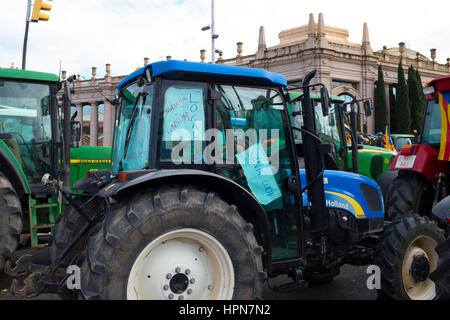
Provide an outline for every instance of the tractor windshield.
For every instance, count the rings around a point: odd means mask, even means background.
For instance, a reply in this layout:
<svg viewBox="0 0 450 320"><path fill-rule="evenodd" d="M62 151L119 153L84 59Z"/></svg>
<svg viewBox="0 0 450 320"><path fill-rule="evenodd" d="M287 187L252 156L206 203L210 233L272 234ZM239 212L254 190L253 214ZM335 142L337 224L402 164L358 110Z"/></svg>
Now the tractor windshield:
<svg viewBox="0 0 450 320"><path fill-rule="evenodd" d="M441 114L440 107L438 99L427 100L427 104L425 116L424 130L422 135L423 141L422 143L433 144L440 144L441 140Z"/></svg>
<svg viewBox="0 0 450 320"><path fill-rule="evenodd" d="M148 167L150 136L150 131L152 107L153 93L153 86L145 86L140 87L135 83L122 90L120 97L120 107L115 130L113 154L112 156L113 166L113 171L116 172L126 170L139 170Z"/></svg>
<svg viewBox="0 0 450 320"><path fill-rule="evenodd" d="M23 171L30 185L39 185L43 174L50 172L50 167L51 159L50 155L51 145L50 88L49 84L25 82L21 81L8 81L0 80L0 138L9 150Z"/></svg>
<svg viewBox="0 0 450 320"><path fill-rule="evenodd" d="M337 165L340 165L342 153L340 149L345 148L346 143L343 137L341 137L340 128L344 125L341 121L338 108L340 100L333 101L329 110L329 114L323 117L322 106L318 96L313 100L315 115L315 121L316 131L322 140L334 145L332 156ZM295 118L291 117L292 125L299 128L303 127L303 116L298 114ZM296 100L293 104L292 109L297 112L302 111L302 104L301 100ZM297 131L294 132L295 139L297 144L302 143L302 133Z"/></svg>

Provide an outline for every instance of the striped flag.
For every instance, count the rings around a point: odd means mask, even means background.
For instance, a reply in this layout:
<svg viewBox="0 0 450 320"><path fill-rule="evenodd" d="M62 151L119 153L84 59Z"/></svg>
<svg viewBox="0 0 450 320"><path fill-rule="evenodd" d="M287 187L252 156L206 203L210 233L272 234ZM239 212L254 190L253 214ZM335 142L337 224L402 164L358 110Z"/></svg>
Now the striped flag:
<svg viewBox="0 0 450 320"><path fill-rule="evenodd" d="M396 150L392 139L389 131L387 126L386 125L385 140L385 148L396 152Z"/></svg>
<svg viewBox="0 0 450 320"><path fill-rule="evenodd" d="M445 92L439 92L439 99L441 111L441 141L440 150L438 158L439 160L450 161L450 110L449 106L450 96L450 90Z"/></svg>

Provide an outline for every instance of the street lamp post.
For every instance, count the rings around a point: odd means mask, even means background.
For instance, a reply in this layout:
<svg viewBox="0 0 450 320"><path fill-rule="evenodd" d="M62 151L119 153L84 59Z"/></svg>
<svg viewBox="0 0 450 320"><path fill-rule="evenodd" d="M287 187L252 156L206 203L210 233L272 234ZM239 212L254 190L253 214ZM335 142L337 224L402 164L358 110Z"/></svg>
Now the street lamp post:
<svg viewBox="0 0 450 320"><path fill-rule="evenodd" d="M22 69L25 70L26 66L26 57L27 45L28 35L30 20L31 4L31 0L28 0L27 7L26 19L26 23L24 39L23 47L22 64Z"/></svg>
<svg viewBox="0 0 450 320"><path fill-rule="evenodd" d="M41 12L41 10L50 11L52 6L42 0L34 0L33 11L31 12L31 0L27 0L27 4L26 25L24 39L23 49L22 62L22 69L25 70L26 66L26 60L27 46L29 26L30 22L37 22L41 20L44 21L49 21L49 15ZM47 0L52 1L54 0ZM30 16L31 13L31 17Z"/></svg>
<svg viewBox="0 0 450 320"><path fill-rule="evenodd" d="M215 64L215 39L216 39L220 36L216 34L215 33L215 26L214 11L215 13L214 4L214 0L211 0L211 25L206 26L201 29L203 31L211 30L211 63L214 64Z"/></svg>

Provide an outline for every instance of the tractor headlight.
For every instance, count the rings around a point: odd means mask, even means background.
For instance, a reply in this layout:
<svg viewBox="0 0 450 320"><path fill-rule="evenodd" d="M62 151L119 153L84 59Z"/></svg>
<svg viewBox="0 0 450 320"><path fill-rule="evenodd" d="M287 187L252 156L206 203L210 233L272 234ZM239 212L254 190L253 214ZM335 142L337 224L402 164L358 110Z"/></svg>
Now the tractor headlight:
<svg viewBox="0 0 450 320"><path fill-rule="evenodd" d="M383 207L382 198L379 193L377 189L369 185L362 183L360 187L370 211L378 212L382 210Z"/></svg>

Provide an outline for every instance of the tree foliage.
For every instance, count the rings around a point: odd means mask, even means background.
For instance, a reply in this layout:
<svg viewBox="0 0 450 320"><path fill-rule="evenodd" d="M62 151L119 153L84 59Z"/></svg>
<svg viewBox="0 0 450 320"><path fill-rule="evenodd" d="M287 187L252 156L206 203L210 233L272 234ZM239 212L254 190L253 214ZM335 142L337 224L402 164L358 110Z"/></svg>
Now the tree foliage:
<svg viewBox="0 0 450 320"><path fill-rule="evenodd" d="M411 130L416 130L420 134L423 124L424 113L426 101L425 95L423 93L423 87L419 71L411 66L411 75L414 75L414 87L413 89L409 87L410 94L411 108ZM409 74L408 76L408 84L409 82Z"/></svg>
<svg viewBox="0 0 450 320"><path fill-rule="evenodd" d="M395 112L395 119L396 123L395 127L396 133L400 133L407 134L411 132L411 107L409 97L409 92L408 87L406 82L403 68L402 63L400 63L398 69L397 97Z"/></svg>
<svg viewBox="0 0 450 320"><path fill-rule="evenodd" d="M388 107L387 103L385 86L384 77L381 65L378 65L378 79L376 84L375 93L374 105L375 119L375 128L376 132L384 132L385 128L389 124Z"/></svg>

